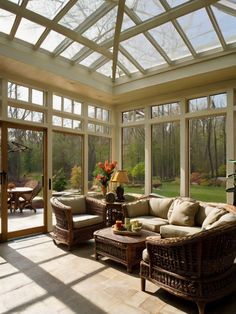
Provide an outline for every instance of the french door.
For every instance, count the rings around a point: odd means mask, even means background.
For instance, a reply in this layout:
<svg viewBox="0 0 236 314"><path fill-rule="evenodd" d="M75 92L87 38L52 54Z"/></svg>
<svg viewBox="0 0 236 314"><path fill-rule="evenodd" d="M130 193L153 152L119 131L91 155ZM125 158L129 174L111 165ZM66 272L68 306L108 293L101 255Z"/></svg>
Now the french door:
<svg viewBox="0 0 236 314"><path fill-rule="evenodd" d="M46 130L29 126L21 126L4 122L0 124L1 151L0 158L0 181L1 185L0 214L0 237L1 241L33 234L46 232L47 228L46 221L47 203L45 200L47 199L46 190L47 174L45 170L46 160Z"/></svg>

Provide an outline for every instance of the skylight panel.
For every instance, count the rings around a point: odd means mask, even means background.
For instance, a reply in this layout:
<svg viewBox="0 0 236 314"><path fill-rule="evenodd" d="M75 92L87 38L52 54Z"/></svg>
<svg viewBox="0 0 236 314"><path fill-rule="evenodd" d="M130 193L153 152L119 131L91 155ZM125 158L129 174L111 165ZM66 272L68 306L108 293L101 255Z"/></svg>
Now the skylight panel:
<svg viewBox="0 0 236 314"><path fill-rule="evenodd" d="M233 16L229 14L227 14L217 8L216 9L213 5L212 8L217 21L222 33L225 40L227 44L233 43L236 42L236 16ZM235 5L236 7L236 3L235 1Z"/></svg>
<svg viewBox="0 0 236 314"><path fill-rule="evenodd" d="M171 22L169 22L149 31L152 36L154 37L157 42L163 49L172 61L173 60L174 60L182 58L191 55L191 54L187 47L183 41L179 34Z"/></svg>
<svg viewBox="0 0 236 314"><path fill-rule="evenodd" d="M130 73L133 73L138 71L136 67L120 52L118 54L118 59L120 63L124 65L125 69L126 67Z"/></svg>
<svg viewBox="0 0 236 314"><path fill-rule="evenodd" d="M234 0L222 0L218 2L220 3L219 4L225 5L226 6L232 9L236 10L236 1Z"/></svg>
<svg viewBox="0 0 236 314"><path fill-rule="evenodd" d="M57 14L66 4L69 0L49 0L51 1L45 0L29 0L29 1L26 7L28 9L49 19L53 19Z"/></svg>
<svg viewBox="0 0 236 314"><path fill-rule="evenodd" d="M171 7L175 7L182 4L189 2L191 0L167 0L167 1L170 6Z"/></svg>
<svg viewBox="0 0 236 314"><path fill-rule="evenodd" d="M129 18L131 17L127 16L128 15L124 13L123 20L122 24L121 31L123 31L131 27L137 25Z"/></svg>
<svg viewBox="0 0 236 314"><path fill-rule="evenodd" d="M51 52L53 52L56 47L66 38L65 36L58 33L54 31L50 31L49 35L47 37L44 41L41 46L41 48L43 48Z"/></svg>
<svg viewBox="0 0 236 314"><path fill-rule="evenodd" d="M60 21L59 24L71 29L74 29L80 25L83 21L100 7L104 2L104 0L92 0L94 1L88 0L84 0L82 1L78 1L64 16Z"/></svg>
<svg viewBox="0 0 236 314"><path fill-rule="evenodd" d="M87 38L96 42L99 43L104 40L112 38L114 36L116 23L117 7L110 11L104 16L99 20L84 33L83 32L83 36L87 37Z"/></svg>
<svg viewBox="0 0 236 314"><path fill-rule="evenodd" d="M9 0L9 1L14 3L20 6L22 4L23 0Z"/></svg>
<svg viewBox="0 0 236 314"><path fill-rule="evenodd" d="M162 57L157 51L145 37L145 36L141 34L122 42L121 46L127 50L130 54L144 69L148 69L158 65L164 64L166 63L164 59Z"/></svg>
<svg viewBox="0 0 236 314"><path fill-rule="evenodd" d="M84 59L79 63L85 66L89 67L93 64L92 63L99 59L102 55L96 52L95 52L91 54L86 58Z"/></svg>
<svg viewBox="0 0 236 314"><path fill-rule="evenodd" d="M0 9L0 32L7 33L5 34L10 34L11 30L12 27L15 19L15 14L13 14L9 12L2 9Z"/></svg>
<svg viewBox="0 0 236 314"><path fill-rule="evenodd" d="M63 51L60 55L68 59L72 59L84 46L77 42L73 42L67 49Z"/></svg>
<svg viewBox="0 0 236 314"><path fill-rule="evenodd" d="M112 77L112 61L110 61L108 62L96 70L98 72L108 77Z"/></svg>
<svg viewBox="0 0 236 314"><path fill-rule="evenodd" d="M153 0L149 1L145 0L126 0L126 2L125 4L137 14L142 21L149 19L155 16L159 15L165 11L159 0Z"/></svg>
<svg viewBox="0 0 236 314"><path fill-rule="evenodd" d="M204 8L200 10L196 11L182 17L178 18L178 21L185 32L190 41L194 48L198 53L213 49L221 46L221 45L212 25L208 16Z"/></svg>
<svg viewBox="0 0 236 314"><path fill-rule="evenodd" d="M24 18L22 18L19 26L16 33L15 37L23 40L32 44L35 44L38 40L41 35L45 29L45 27L30 21Z"/></svg>

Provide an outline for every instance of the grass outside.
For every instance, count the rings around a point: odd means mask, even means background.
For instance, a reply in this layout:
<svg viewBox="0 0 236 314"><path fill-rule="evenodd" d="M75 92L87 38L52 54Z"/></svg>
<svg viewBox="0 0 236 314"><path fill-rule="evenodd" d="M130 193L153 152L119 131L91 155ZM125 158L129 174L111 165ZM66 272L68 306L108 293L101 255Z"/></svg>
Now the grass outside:
<svg viewBox="0 0 236 314"><path fill-rule="evenodd" d="M224 187L205 186L195 185L191 185L190 188L190 196L195 199L208 202L226 202L226 192ZM176 183L170 182L164 182L161 187L153 190L152 192L160 195L168 197L172 197L179 196L180 194L180 185ZM144 194L144 188L140 187L137 187L125 186L125 193L133 193Z"/></svg>

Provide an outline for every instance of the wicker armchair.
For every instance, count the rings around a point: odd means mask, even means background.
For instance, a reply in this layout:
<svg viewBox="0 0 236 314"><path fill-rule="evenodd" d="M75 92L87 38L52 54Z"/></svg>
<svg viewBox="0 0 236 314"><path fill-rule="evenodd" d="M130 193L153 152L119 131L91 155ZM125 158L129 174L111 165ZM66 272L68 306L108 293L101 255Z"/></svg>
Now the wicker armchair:
<svg viewBox="0 0 236 314"><path fill-rule="evenodd" d="M65 205L56 198L52 197L50 201L54 213L56 218L56 224L53 231L52 236L55 244L62 243L68 245L68 249L70 250L72 246L76 244L93 238L93 232L106 226L106 213L105 204L93 198L89 197L85 197L86 212L82 214L73 214L72 206Z"/></svg>
<svg viewBox="0 0 236 314"><path fill-rule="evenodd" d="M141 287L142 291L145 291L145 279L149 280L162 288L175 295L196 302L200 314L204 313L205 304L220 298L230 293L236 289L236 265L234 262L236 255L236 223L229 223L197 234L180 238L170 238L162 239L159 237L148 237L146 243L147 251L147 255L143 254L145 260L142 260L140 265Z"/></svg>

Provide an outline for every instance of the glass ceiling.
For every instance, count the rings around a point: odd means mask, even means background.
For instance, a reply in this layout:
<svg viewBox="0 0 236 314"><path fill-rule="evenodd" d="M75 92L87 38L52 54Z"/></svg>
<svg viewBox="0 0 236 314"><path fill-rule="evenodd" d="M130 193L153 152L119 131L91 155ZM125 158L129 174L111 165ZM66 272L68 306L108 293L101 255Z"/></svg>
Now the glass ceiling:
<svg viewBox="0 0 236 314"><path fill-rule="evenodd" d="M37 50L51 55L77 67L81 66L90 72L97 72L110 78L114 81L120 77L127 77L131 79L138 73L144 76L152 71L165 68L191 60L212 56L220 51L225 52L236 48L236 0L208 0L204 1L196 0L113 0L0 0L0 36L24 44L31 45L33 50Z"/></svg>

